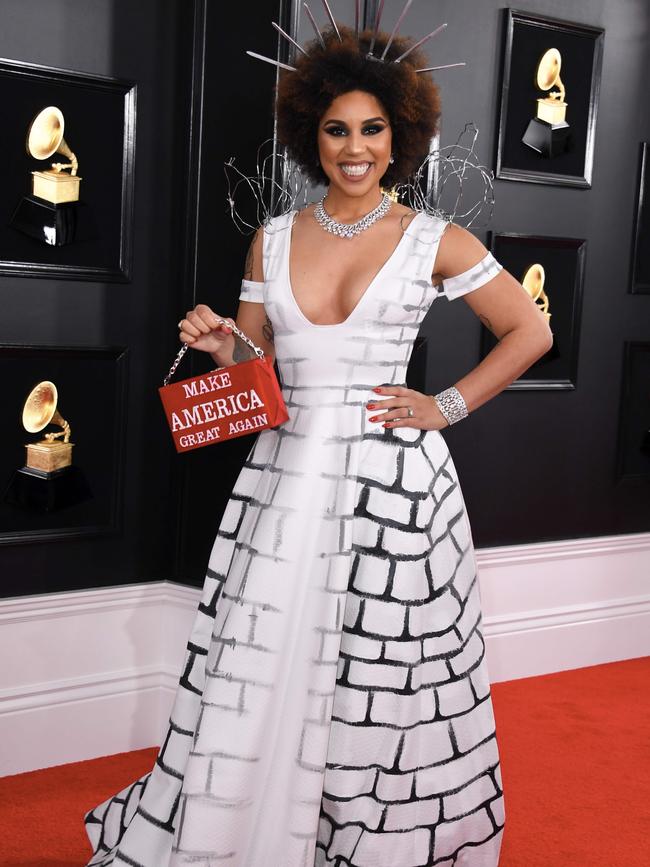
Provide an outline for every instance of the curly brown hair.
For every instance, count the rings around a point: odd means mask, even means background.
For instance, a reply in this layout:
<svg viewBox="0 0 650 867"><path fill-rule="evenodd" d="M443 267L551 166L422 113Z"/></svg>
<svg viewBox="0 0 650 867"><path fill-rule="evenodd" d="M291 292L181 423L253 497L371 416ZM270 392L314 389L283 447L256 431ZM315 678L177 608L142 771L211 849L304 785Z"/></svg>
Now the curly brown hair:
<svg viewBox="0 0 650 867"><path fill-rule="evenodd" d="M322 33L324 48L316 38L306 45L307 56L300 54L295 60L296 71L281 72L276 90L277 129L280 143L286 146L290 157L313 182L327 185L329 180L318 162L317 136L320 119L336 97L353 90L368 92L381 102L388 114L392 132L394 163L390 164L381 180L382 187L388 188L405 179L416 169L429 150L430 139L437 132L440 115L440 91L428 74L419 74L414 70L428 66L426 56L418 48L397 64L393 62L413 43L409 37L396 37L391 44L383 62L379 60L390 35L380 30L376 35L372 58L367 57L374 30L368 29L359 34L358 41L352 28L338 25L341 41L332 28Z"/></svg>

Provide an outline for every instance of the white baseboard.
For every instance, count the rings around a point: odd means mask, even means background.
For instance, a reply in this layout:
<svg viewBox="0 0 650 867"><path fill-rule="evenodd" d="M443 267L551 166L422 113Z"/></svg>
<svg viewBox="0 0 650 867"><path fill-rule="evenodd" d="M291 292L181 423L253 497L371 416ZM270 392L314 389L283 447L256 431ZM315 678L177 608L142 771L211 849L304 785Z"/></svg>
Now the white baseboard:
<svg viewBox="0 0 650 867"><path fill-rule="evenodd" d="M163 736L176 688L187 640L202 591L168 581L157 582L0 600L0 657L3 661L0 678L0 776L157 745ZM650 533L646 533L477 550L488 668L492 682L502 681L650 655Z"/></svg>

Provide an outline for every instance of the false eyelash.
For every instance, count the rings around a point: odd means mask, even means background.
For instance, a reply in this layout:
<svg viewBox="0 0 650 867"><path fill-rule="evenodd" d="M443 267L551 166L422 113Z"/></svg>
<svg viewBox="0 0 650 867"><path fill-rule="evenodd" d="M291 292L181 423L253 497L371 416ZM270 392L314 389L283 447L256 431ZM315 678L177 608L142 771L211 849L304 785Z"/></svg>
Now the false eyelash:
<svg viewBox="0 0 650 867"><path fill-rule="evenodd" d="M364 127L362 131L365 132L371 129L375 129L380 132L387 128L385 126L371 125L367 127ZM333 131L340 130L344 130L344 128L340 126L333 126L324 128L324 132L328 133L332 133Z"/></svg>

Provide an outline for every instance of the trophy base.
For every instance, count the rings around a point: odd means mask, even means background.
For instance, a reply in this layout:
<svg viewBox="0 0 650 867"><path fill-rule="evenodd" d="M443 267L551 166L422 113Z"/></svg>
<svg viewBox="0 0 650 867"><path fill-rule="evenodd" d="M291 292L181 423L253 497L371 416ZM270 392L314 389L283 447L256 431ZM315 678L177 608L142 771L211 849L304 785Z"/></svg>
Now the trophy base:
<svg viewBox="0 0 650 867"><path fill-rule="evenodd" d="M71 175L66 172L57 172L53 170L33 171L32 193L36 197L57 204L68 202L77 202L79 198L79 192L81 177Z"/></svg>
<svg viewBox="0 0 650 867"><path fill-rule="evenodd" d="M63 509L92 498L92 493L82 470L78 467L70 466L51 472L25 467L15 471L3 498L6 503L36 512L47 513Z"/></svg>
<svg viewBox="0 0 650 867"><path fill-rule="evenodd" d="M48 473L70 466L72 462L72 448L74 444L70 442L50 441L43 440L38 442L26 444L26 459L25 468Z"/></svg>
<svg viewBox="0 0 650 867"><path fill-rule="evenodd" d="M566 121L556 124L551 124L538 118L532 118L522 138L523 143L546 158L553 158L565 152L567 147L570 129L569 125Z"/></svg>
<svg viewBox="0 0 650 867"><path fill-rule="evenodd" d="M77 242L97 239L97 233L94 218L88 205L82 202L70 202L56 204L32 195L24 196L18 205L9 223L13 228L47 245L61 246Z"/></svg>

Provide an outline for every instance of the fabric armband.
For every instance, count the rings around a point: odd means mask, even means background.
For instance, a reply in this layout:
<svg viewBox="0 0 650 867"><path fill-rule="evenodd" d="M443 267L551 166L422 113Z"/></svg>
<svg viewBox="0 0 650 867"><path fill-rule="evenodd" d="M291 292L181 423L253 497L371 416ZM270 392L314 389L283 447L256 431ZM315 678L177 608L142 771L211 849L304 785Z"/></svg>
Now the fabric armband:
<svg viewBox="0 0 650 867"><path fill-rule="evenodd" d="M262 303L264 302L263 292L264 282L243 279L242 281L239 300Z"/></svg>
<svg viewBox="0 0 650 867"><path fill-rule="evenodd" d="M491 252L487 252L483 259L463 273L443 280L441 292L446 295L449 300L453 300L478 288L491 280L504 268L493 256Z"/></svg>

